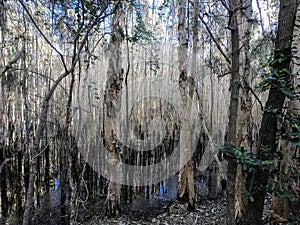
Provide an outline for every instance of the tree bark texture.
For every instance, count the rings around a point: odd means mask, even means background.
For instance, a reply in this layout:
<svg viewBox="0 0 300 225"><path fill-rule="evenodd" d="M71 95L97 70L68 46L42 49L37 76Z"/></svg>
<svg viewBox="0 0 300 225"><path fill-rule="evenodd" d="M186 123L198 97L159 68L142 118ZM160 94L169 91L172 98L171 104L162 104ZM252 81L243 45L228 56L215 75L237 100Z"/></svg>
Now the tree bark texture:
<svg viewBox="0 0 300 225"><path fill-rule="evenodd" d="M280 113L281 114L286 95L280 90L280 84L278 80L274 80L271 84L267 101L265 105L265 111L264 111L259 132L259 136L257 152L257 159L264 160L272 160L277 146L277 124ZM277 79L282 78L288 81L290 75L283 69L289 68L291 60L291 48L290 43L292 39L295 17L298 1L296 0L280 0L280 7L278 23L278 29L275 43L274 64L272 69L277 71ZM267 169L256 168L252 174L250 189L248 190L251 194L254 200L249 202L246 208L247 213L243 224L248 225L258 225L262 224L262 215L264 202L269 175L269 170ZM282 55L286 57L285 60L280 60Z"/></svg>
<svg viewBox="0 0 300 225"><path fill-rule="evenodd" d="M180 92L183 102L184 117L181 122L180 129L180 168L178 179L178 198L181 199L188 195L188 205L189 209L194 210L195 206L195 196L194 183L193 166L191 152L191 136L190 119L193 94L194 94L194 79L191 77L187 77L187 63L186 61L187 57L188 43L186 19L186 13L187 1L180 1L178 7L178 31L179 47L178 51L179 69L179 86ZM188 189L188 193L186 192Z"/></svg>
<svg viewBox="0 0 300 225"><path fill-rule="evenodd" d="M243 0L239 11L237 21L238 19L240 46L240 69L239 67L241 82L239 96L239 103L237 121L237 141L236 145L242 147L246 150L252 152L253 140L253 127L252 108L253 110L251 95L250 91L251 77L251 73L250 68L251 64L250 53L250 43L252 27L251 25L252 13L252 0ZM244 196L244 192L246 191L246 178L247 174L244 172L241 164L237 166L236 184L235 193L236 197L235 210L235 215L237 223L243 220L243 217L246 213L245 209L245 205L247 201Z"/></svg>
<svg viewBox="0 0 300 225"><path fill-rule="evenodd" d="M279 172L280 172L275 181L276 188L280 188L282 186L288 184L289 192L299 199L292 200L288 198L279 197L273 194L272 201L272 210L274 214L283 217L287 214L291 213L294 215L299 215L300 211L299 190L299 184L300 180L292 176L295 171L300 171L299 151L296 146L293 146L293 142L299 141L299 139L293 135L293 124L299 123L300 107L299 95L300 91L300 21L300 5L298 4L295 23L293 34L292 47L292 82L291 87L294 92L293 98L286 101L288 106L286 116L291 119L285 122L287 128L279 141L278 151L281 152L282 156L277 165Z"/></svg>
<svg viewBox="0 0 300 225"><path fill-rule="evenodd" d="M120 158L116 148L116 143L117 143L114 124L116 119L116 113L118 109L118 95L122 89L123 73L121 57L121 44L124 38L121 32L123 25L123 21L124 21L122 8L120 5L113 16L112 27L112 35L110 45L110 53L108 71L108 80L106 86L104 101L105 106L104 125L104 129L105 139L107 143L107 147L110 155L108 166L116 168L119 164ZM120 205L120 200L121 184L110 181L108 188L108 192L106 202L106 206L105 213L109 216L117 216L120 212L119 203ZM120 169L117 169L113 171L119 171L121 174L112 174L109 176L122 176Z"/></svg>
<svg viewBox="0 0 300 225"><path fill-rule="evenodd" d="M237 18L238 18L237 14L239 6L239 0L230 0L229 3L229 22L228 27L231 32L231 74L230 89L231 93L230 95L229 116L228 129L227 134L227 138L226 142L231 145L237 145L237 121L239 101L240 76L239 71L240 65L239 28ZM226 217L226 224L231 225L236 224L235 217L235 189L237 168L237 164L235 159L228 160L227 181L227 192Z"/></svg>

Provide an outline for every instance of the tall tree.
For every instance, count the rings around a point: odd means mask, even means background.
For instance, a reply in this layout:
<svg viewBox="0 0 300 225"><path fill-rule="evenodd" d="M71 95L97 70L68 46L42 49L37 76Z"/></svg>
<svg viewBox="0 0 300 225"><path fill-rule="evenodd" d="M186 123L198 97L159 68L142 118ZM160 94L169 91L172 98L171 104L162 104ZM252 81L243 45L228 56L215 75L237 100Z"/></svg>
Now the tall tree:
<svg viewBox="0 0 300 225"><path fill-rule="evenodd" d="M277 130L278 132L277 124L280 113L281 114L286 95L282 90L282 81L288 82L288 80L290 75L288 71L291 60L291 43L294 26L295 17L298 1L296 0L281 0L280 3L278 23L278 29L275 42L275 46L274 59L272 65L273 79L270 80L270 88L268 98L266 102L260 129L257 150L257 159L262 160L272 160L277 146ZM251 183L248 191L250 192L253 199L253 201L249 201L246 207L247 214L245 216L244 225L257 225L262 224L262 215L264 202L269 175L269 170L260 168L256 168L251 175Z"/></svg>
<svg viewBox="0 0 300 225"><path fill-rule="evenodd" d="M252 27L251 28L252 14L252 0L243 0L241 2L240 13L238 13L238 21L240 41L240 69L239 67L241 81L240 84L239 105L238 107L237 130L237 140L236 145L241 147L248 151L252 152L253 140L252 130L253 125L252 110L251 88L251 71L250 67L251 63L250 54L250 43ZM244 196L244 193L246 189L246 174L243 170L241 163L238 163L237 169L236 186L235 192L236 197L235 201L236 201L235 207L236 221L242 221L242 218L246 212L245 209L245 205L247 201Z"/></svg>
<svg viewBox="0 0 300 225"><path fill-rule="evenodd" d="M188 195L189 202L188 207L193 210L195 207L195 199L194 182L193 167L191 155L191 134L190 121L192 101L193 96L194 92L194 79L187 76L187 55L188 47L187 24L186 18L187 6L187 1L179 1L178 6L178 33L179 47L178 51L179 73L179 86L180 92L183 102L184 116L180 126L180 169L178 179L178 196L181 200L184 196ZM185 192L188 190L188 193Z"/></svg>
<svg viewBox="0 0 300 225"><path fill-rule="evenodd" d="M110 170L116 172L120 174L111 173L110 175L111 177L116 176L122 176L122 172L120 168L119 169L120 158L119 154L116 148L117 143L115 127L116 121L116 114L119 109L120 111L119 102L119 94L122 89L124 72L122 66L122 52L121 45L124 38L122 31L124 27L124 13L121 2L113 16L112 23L112 34L109 46L110 57L108 63L108 72L107 70L108 79L106 84L106 88L104 96L104 132L106 145L109 153L108 166L116 169ZM120 202L121 184L113 182L112 179L109 183L107 197L105 207L106 214L110 216L117 216L120 212L119 206Z"/></svg>
<svg viewBox="0 0 300 225"><path fill-rule="evenodd" d="M286 118L281 123L281 127L285 128L280 134L280 138L277 150L282 156L276 164L278 172L275 177L274 188L272 199L272 212L276 215L271 215L271 217L280 216L282 220L286 220L285 216L289 214L299 216L300 211L299 210L299 179L296 173L300 173L299 168L298 154L299 154L296 146L299 146L298 139L299 134L297 128L300 122L300 118L299 83L300 66L299 62L300 46L299 30L300 20L300 5L298 4L292 43L292 64L291 70L292 74L291 81L291 86L287 87L287 91L291 90L291 94L286 100L287 107L282 118ZM290 192L291 196L289 197L283 197L279 192Z"/></svg>
<svg viewBox="0 0 300 225"><path fill-rule="evenodd" d="M237 135L237 121L239 100L240 78L239 70L240 68L240 47L239 43L240 41L239 36L238 15L240 4L239 0L231 0L228 2L229 18L229 22L228 27L231 33L231 73L230 90L231 92L230 97L229 116L229 120L227 134L227 140L225 139L228 144L228 148L234 148L237 142L236 133ZM235 159L230 158L228 161L227 180L227 193L226 216L226 224L231 225L235 224L235 190L237 167L237 163Z"/></svg>

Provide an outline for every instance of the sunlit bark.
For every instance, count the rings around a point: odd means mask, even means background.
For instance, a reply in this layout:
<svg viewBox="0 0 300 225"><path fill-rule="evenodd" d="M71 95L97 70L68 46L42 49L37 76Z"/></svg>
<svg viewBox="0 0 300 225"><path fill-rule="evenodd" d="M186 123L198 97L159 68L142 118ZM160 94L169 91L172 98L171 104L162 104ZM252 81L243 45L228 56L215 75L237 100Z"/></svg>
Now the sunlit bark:
<svg viewBox="0 0 300 225"><path fill-rule="evenodd" d="M183 100L183 120L181 121L180 132L180 160L179 165L181 169L180 169L178 177L178 198L182 199L186 195L188 195L189 203L189 208L193 210L195 207L195 194L194 187L193 166L191 156L191 132L190 122L192 102L194 91L194 79L187 76L187 61L188 39L186 31L186 9L187 5L186 1L180 1L178 5L178 31L179 47L178 52L179 74L179 88L181 96ZM188 190L188 193L185 191Z"/></svg>
<svg viewBox="0 0 300 225"><path fill-rule="evenodd" d="M112 26L112 36L110 42L109 49L110 53L108 70L107 72L108 76L108 80L106 86L104 101L105 106L104 125L104 133L106 140L109 153L109 157L108 166L115 169L110 171L117 171L118 175L114 173L110 174L112 181L114 176L122 176L122 172L119 167L120 159L119 154L117 151L116 146L117 142L114 123L116 125L116 113L118 109L117 103L119 104L118 98L118 94L122 89L122 83L124 74L122 67L122 55L121 44L123 40L123 36L121 31L124 26L124 13L121 5L117 10L113 17ZM105 207L105 213L110 216L117 216L120 212L120 198L121 184L110 181L108 188L108 192Z"/></svg>

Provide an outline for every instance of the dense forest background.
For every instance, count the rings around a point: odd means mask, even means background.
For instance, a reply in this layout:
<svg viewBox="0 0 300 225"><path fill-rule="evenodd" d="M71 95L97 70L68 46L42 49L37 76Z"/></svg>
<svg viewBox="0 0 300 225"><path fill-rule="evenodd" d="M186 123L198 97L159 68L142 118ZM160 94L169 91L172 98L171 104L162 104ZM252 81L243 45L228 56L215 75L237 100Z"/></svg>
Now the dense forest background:
<svg viewBox="0 0 300 225"><path fill-rule="evenodd" d="M298 0L188 0L124 0L75 0L0 0L0 77L1 81L0 108L0 224L80 224L96 218L117 217L122 215L124 205L132 205L138 198L143 199L144 206L159 198L164 207L172 205L175 198L188 211L195 211L208 199L220 198L220 192L225 195L226 203L225 224L262 224L267 221L300 224L300 115L300 71L300 9ZM271 198L271 211L266 219L262 217L266 197ZM92 212L90 217L83 221L82 216L87 211ZM193 224L202 224L199 220Z"/></svg>

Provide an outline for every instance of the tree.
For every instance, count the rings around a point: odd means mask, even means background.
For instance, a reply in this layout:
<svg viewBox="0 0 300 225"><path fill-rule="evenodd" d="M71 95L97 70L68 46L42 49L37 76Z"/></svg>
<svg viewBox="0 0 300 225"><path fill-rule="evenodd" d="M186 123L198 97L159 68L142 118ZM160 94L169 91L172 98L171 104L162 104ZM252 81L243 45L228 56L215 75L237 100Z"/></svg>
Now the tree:
<svg viewBox="0 0 300 225"><path fill-rule="evenodd" d="M80 56L89 38L90 32L98 26L107 15L105 13L107 6L99 10L98 14L93 15L87 23L83 23L83 26L76 29L75 32L75 36L72 37L72 42L74 50L71 62L69 66L68 66L66 61L62 54L52 43L44 33L39 25L35 20L26 4L22 1L19 1L22 7L30 19L35 28L43 38L44 38L46 42L59 56L64 69L64 72L59 75L57 79L53 81L46 93L45 97L42 101L40 109L39 115L36 122L37 126L35 134L34 145L30 157L30 171L28 187L26 195L26 203L24 212L23 217L23 225L30 223L32 215L31 212L33 200L34 190L34 186L37 174L38 168L38 156L44 151L40 148L41 140L42 140L47 123L47 119L49 106L50 101L55 91L60 84L63 80L65 78L74 72L77 65L80 59ZM79 37L81 39L80 44L78 41Z"/></svg>
<svg viewBox="0 0 300 225"><path fill-rule="evenodd" d="M184 116L183 121L181 121L180 130L180 169L178 179L178 198L181 199L186 195L187 195L186 190L188 190L188 195L189 203L188 208L194 210L195 206L195 199L194 180L192 159L191 152L191 134L190 121L192 102L194 91L194 79L187 76L187 61L188 40L186 30L186 1L180 1L178 7L178 34L179 44L178 54L179 70L179 87L181 96L183 100L183 104ZM188 164L184 165L185 161Z"/></svg>
<svg viewBox="0 0 300 225"><path fill-rule="evenodd" d="M281 113L286 95L282 90L282 83L279 81L288 81L289 74L287 70L289 68L291 60L291 47L290 43L292 39L295 17L298 1L296 0L291 0L285 1L281 0L280 5L278 23L278 29L275 42L275 47L274 58L271 69L274 73L273 79L269 81L270 87L269 93L260 127L257 150L257 160L273 160L275 151L276 151L277 127L278 118ZM249 201L246 207L247 214L245 216L243 224L248 225L258 225L262 223L262 215L265 195L270 171L268 169L256 168L251 175L249 191L254 201Z"/></svg>
<svg viewBox="0 0 300 225"><path fill-rule="evenodd" d="M124 34L121 32L124 27L124 12L121 4L113 15L112 26L112 34L109 46L110 55L108 63L108 80L106 84L106 87L104 99L104 130L105 140L109 153L108 166L115 169L111 171L117 171L118 174L114 173L110 174L111 178L114 176L122 176L122 172L119 167L120 156L116 148L117 142L115 128L114 126L116 122L116 114L119 109L119 100L118 102L119 94L122 89L124 72L122 66L121 53L122 55L121 44L124 38ZM119 203L120 205L120 200L121 184L110 181L108 188L105 210L108 216L117 216L120 212Z"/></svg>
<svg viewBox="0 0 300 225"><path fill-rule="evenodd" d="M297 146L299 146L299 133L298 129L299 123L299 112L300 108L299 103L299 46L299 27L300 5L298 4L294 29L293 34L293 39L291 45L292 60L291 67L291 78L287 79L292 83L287 86L285 91L290 94L287 96L285 104L288 107L282 112L285 113L281 116L284 120L280 122L281 129L277 152L282 155L276 162L277 171L273 185L272 208L272 212L276 215L271 215L271 217L278 216L283 220L287 220L286 216L299 216L299 180L298 176L299 172L299 163L297 159L298 157Z"/></svg>
<svg viewBox="0 0 300 225"><path fill-rule="evenodd" d="M235 146L237 142L236 136L237 132L237 121L239 100L240 78L239 70L240 68L240 47L239 43L240 41L239 34L238 17L237 13L240 6L239 1L235 0L231 0L228 4L229 8L229 23L228 27L231 33L231 76L230 87L231 91L230 98L229 115L229 119L227 135L227 140L225 139L229 146L230 149ZM237 163L235 159L231 158L228 160L227 181L227 188L226 221L227 225L235 224L235 190L237 167Z"/></svg>
<svg viewBox="0 0 300 225"><path fill-rule="evenodd" d="M252 0L245 0L240 7L238 14L238 21L240 41L240 67L239 69L241 78L240 83L239 102L237 120L237 138L236 145L241 147L250 152L253 152L253 145L254 139L253 135L254 131L253 130L252 103L251 90L252 90L251 85L251 60L250 49L251 51L250 43L252 27ZM245 198L246 184L247 175L243 168L243 165L239 162L237 166L236 183L235 196L236 194L235 205L235 219L238 223L243 220L243 216L247 213L245 210L245 204L247 204L247 199Z"/></svg>

